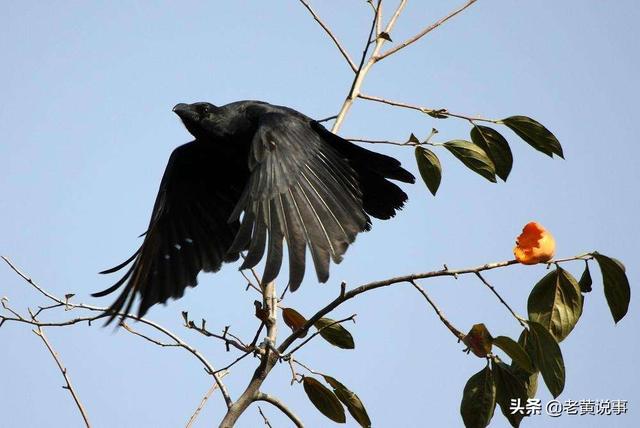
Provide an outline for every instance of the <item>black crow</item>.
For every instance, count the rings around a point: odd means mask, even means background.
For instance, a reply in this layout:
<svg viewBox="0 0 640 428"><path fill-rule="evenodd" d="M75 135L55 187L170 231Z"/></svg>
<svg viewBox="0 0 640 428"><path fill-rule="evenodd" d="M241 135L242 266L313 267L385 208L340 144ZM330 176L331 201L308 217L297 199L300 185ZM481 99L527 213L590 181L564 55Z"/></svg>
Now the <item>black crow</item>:
<svg viewBox="0 0 640 428"><path fill-rule="evenodd" d="M370 216L389 220L403 205L408 196L388 178L412 184L416 179L395 159L360 147L330 132L319 123L292 109L257 101L239 101L220 107L204 102L176 105L173 110L196 139L175 149L171 155L162 180L142 246L126 262L100 273L113 273L130 265L124 276L110 288L92 295L99 298L125 286L109 310L112 320L120 311L128 314L138 293L141 298L137 314L142 317L153 304L182 297L186 286L196 286L198 272L217 272L223 263L237 260L241 252L247 251L241 269L255 267L267 252L262 281L267 282L276 279L282 264L284 240L287 244L289 264L289 287L294 292L302 282L305 269L305 254L308 247L319 282L328 281L330 258L337 264L358 233L371 229Z"/></svg>

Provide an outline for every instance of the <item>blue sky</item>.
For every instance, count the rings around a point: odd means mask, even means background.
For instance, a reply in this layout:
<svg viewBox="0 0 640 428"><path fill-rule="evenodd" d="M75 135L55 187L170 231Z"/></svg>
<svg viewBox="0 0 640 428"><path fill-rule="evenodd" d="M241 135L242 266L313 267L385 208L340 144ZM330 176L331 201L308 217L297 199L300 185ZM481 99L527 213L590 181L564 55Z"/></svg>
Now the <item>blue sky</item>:
<svg viewBox="0 0 640 428"><path fill-rule="evenodd" d="M290 106L319 119L336 113L350 85L352 74L330 41L296 0L265 2L4 2L0 16L0 90L3 100L0 107L0 250L47 289L59 295L75 292L77 301L107 305L88 296L113 281L95 273L123 260L138 246L170 151L191 138L170 109L178 102L209 101L219 105L242 99L257 99ZM564 147L566 161L547 158L504 129L515 156L514 169L507 183L494 185L467 170L447 153L439 152L445 173L437 198L430 195L422 183L405 187L411 201L393 221L375 222L372 232L360 236L326 285L318 285L310 274L301 289L283 303L309 315L335 296L342 279L351 286L400 274L450 267L466 267L510 258L514 239L527 221L538 220L555 234L559 257L595 250L624 260L632 287L638 283L637 219L640 209L636 109L640 91L637 81L640 7L636 1L482 1L414 45L376 65L363 86L366 93L430 107L497 118L523 113L537 119L553 131ZM412 287L403 285L376 291L342 307L332 315L337 319L357 312L357 324L348 326L356 341L356 350L344 352L319 340L300 351L299 360L342 381L361 396L376 427L460 426L459 403L465 380L483 366L483 361L465 354ZM84 326L46 330L64 361L96 427L183 426L210 384L197 361L179 349L160 349L125 332ZM615 327L604 299L598 269L593 269L595 284L577 328L562 344L568 379L561 399L627 399L631 410L626 416L538 417L522 426L572 427L637 426L638 307L633 297L628 315ZM5 324L0 331L0 408L5 426L80 426L81 421L49 354L27 325ZM151 309L149 317L173 329L221 367L235 358L221 346L181 327L180 311L188 310L193 318L207 318L211 330L228 325L241 337L250 338L256 327L253 300L235 266L229 265L216 275L200 275L200 285L180 300ZM469 124L457 119L437 120L416 113L358 100L341 130L342 136L404 141L411 131L424 138L432 127L438 128L437 142L468 137ZM465 332L476 322L484 322L492 333L517 337L520 327L476 278L426 280L422 283L452 323ZM314 6L355 57L360 54L371 12L364 1L315 1ZM516 266L485 275L520 314L525 314L528 292L545 271L544 266ZM290 387L287 365L277 367L262 389L283 398L310 426L326 426L326 420L308 402L300 386ZM457 6L460 1L412 1L391 36L397 43ZM0 268L0 292L18 310L46 303L5 266ZM257 361L246 358L225 380L234 398L239 395ZM197 426L217 425L225 405L216 393L202 413ZM411 149L375 146L376 150L394 155L417 175ZM249 409L237 426L252 427L263 424L256 408ZM276 427L287 423L272 407L261 406ZM576 262L566 267L578 277L584 265ZM60 312L47 315L53 321L74 315ZM491 427L508 426L499 413ZM541 387L540 397L546 402L551 396Z"/></svg>

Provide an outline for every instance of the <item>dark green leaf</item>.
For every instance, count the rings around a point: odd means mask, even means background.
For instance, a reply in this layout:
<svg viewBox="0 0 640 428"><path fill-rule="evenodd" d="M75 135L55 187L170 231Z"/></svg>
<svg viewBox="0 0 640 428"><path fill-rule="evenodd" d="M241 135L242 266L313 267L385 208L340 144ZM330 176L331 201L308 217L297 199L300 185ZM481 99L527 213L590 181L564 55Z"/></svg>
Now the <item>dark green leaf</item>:
<svg viewBox="0 0 640 428"><path fill-rule="evenodd" d="M295 332L303 326L307 322L306 318L294 309L290 308L282 308L283 314L283 319L286 325L290 327L293 332ZM303 335L299 335L299 337L305 337L307 333L306 330Z"/></svg>
<svg viewBox="0 0 640 428"><path fill-rule="evenodd" d="M495 168L493 163L484 150L479 146L468 141L462 140L453 140L443 144L446 149L447 149L466 166L470 169L492 182L496 183L495 172Z"/></svg>
<svg viewBox="0 0 640 428"><path fill-rule="evenodd" d="M588 262L585 262L585 269L579 281L579 286L582 293L587 293L592 291L592 279L589 268Z"/></svg>
<svg viewBox="0 0 640 428"><path fill-rule="evenodd" d="M327 375L323 375L325 381L332 386L336 395L345 406L354 419L359 423L361 427L366 428L371 427L371 422L364 406L362 402L356 394L343 385L343 384L332 377Z"/></svg>
<svg viewBox="0 0 640 428"><path fill-rule="evenodd" d="M510 338L505 336L499 336L493 339L493 344L502 350L515 362L523 369L531 374L535 371L530 358L526 351L516 342Z"/></svg>
<svg viewBox="0 0 640 428"><path fill-rule="evenodd" d="M557 269L549 273L535 285L529 296L528 303L528 309L529 319L542 325L560 342L569 335L580 318L582 311L582 298L579 286L574 277L559 266Z"/></svg>
<svg viewBox="0 0 640 428"><path fill-rule="evenodd" d="M559 345L555 339L544 326L534 321L528 321L530 328L528 338L531 344L532 354L535 366L539 369L546 385L554 398L558 396L564 388L565 380L565 369L562 354Z"/></svg>
<svg viewBox="0 0 640 428"><path fill-rule="evenodd" d="M538 380L538 376L539 372L537 370L531 374L519 366L516 361L512 361L511 367L512 367L514 373L524 382L527 392L529 398L534 398L537 392ZM528 341L528 330L524 329L518 339L518 343L527 353L532 361L532 365L535 367L532 356L534 352L529 339Z"/></svg>
<svg viewBox="0 0 640 428"><path fill-rule="evenodd" d="M511 116L501 121L525 141L537 150L542 152L551 157L554 153L564 159L562 147L556 137L546 128L541 124L533 119L525 116Z"/></svg>
<svg viewBox="0 0 640 428"><path fill-rule="evenodd" d="M488 365L484 369L472 376L465 385L460 410L464 423L466 428L483 428L488 425L493 415L496 403L496 386L493 379L492 373Z"/></svg>
<svg viewBox="0 0 640 428"><path fill-rule="evenodd" d="M320 412L333 421L339 423L346 423L346 418L344 408L334 393L314 378L306 376L303 379L303 387L309 399Z"/></svg>
<svg viewBox="0 0 640 428"><path fill-rule="evenodd" d="M513 158L508 142L499 132L487 126L474 125L470 133L471 140L485 151L495 166L496 175L505 182L512 168Z"/></svg>
<svg viewBox="0 0 640 428"><path fill-rule="evenodd" d="M593 254L600 267L603 279L605 296L611 312L616 323L622 319L627 313L630 300L630 286L626 275L624 266L619 260L602 255L597 252Z"/></svg>
<svg viewBox="0 0 640 428"><path fill-rule="evenodd" d="M416 145L415 151L415 155L419 171L422 178L431 193L435 196L441 181L441 174L442 170L440 162L437 156L431 151L425 148Z"/></svg>
<svg viewBox="0 0 640 428"><path fill-rule="evenodd" d="M314 325L320 332L320 334L325 340L333 345L343 349L354 349L355 345L352 335L342 326L331 319L327 318L320 318Z"/></svg>
<svg viewBox="0 0 640 428"><path fill-rule="evenodd" d="M528 398L527 389L524 382L518 376L511 367L501 362L497 362L492 361L492 367L493 375L496 386L496 399L497 403L500 407L503 414L513 427L519 427L521 420L526 416L524 412L520 413L513 413L511 409L511 400L518 400L521 406L525 407Z"/></svg>

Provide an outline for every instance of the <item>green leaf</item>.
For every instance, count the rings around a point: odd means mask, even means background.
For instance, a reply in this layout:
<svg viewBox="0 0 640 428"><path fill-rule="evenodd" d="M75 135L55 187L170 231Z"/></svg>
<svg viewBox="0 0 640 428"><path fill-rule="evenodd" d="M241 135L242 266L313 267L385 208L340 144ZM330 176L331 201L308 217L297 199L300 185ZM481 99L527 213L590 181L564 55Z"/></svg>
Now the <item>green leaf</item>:
<svg viewBox="0 0 640 428"><path fill-rule="evenodd" d="M468 141L462 140L453 140L442 144L447 149L466 166L470 169L492 182L496 183L495 172L495 166L484 150L479 146Z"/></svg>
<svg viewBox="0 0 640 428"><path fill-rule="evenodd" d="M334 393L314 378L306 376L303 379L303 387L309 399L312 403L320 412L333 421L339 423L346 423L346 418L343 406Z"/></svg>
<svg viewBox="0 0 640 428"><path fill-rule="evenodd" d="M564 388L565 382L565 368L561 351L559 345L555 339L544 326L534 321L528 322L530 328L528 338L531 344L532 354L535 366L540 370L544 381L547 387L555 399L561 393Z"/></svg>
<svg viewBox="0 0 640 428"><path fill-rule="evenodd" d="M484 428L488 425L493 415L496 403L496 386L493 379L492 373L488 365L484 369L472 376L467 382L464 388L460 411L466 428Z"/></svg>
<svg viewBox="0 0 640 428"><path fill-rule="evenodd" d="M528 309L529 319L543 325L555 338L559 342L566 338L576 325L582 313L582 297L578 283L573 276L559 266L557 269L547 274L535 285L528 298Z"/></svg>
<svg viewBox="0 0 640 428"><path fill-rule="evenodd" d="M585 269L579 281L578 282L580 289L582 293L588 293L592 291L592 279L589 268L588 262L585 261Z"/></svg>
<svg viewBox="0 0 640 428"><path fill-rule="evenodd" d="M333 320L328 318L322 318L315 322L314 326L320 331L320 334L325 340L333 345L343 349L354 349L355 345L352 335L342 325L338 324Z"/></svg>
<svg viewBox="0 0 640 428"><path fill-rule="evenodd" d="M630 300L630 286L626 275L624 266L619 260L605 256L596 252L593 255L598 263L602 274L604 287L605 296L615 323L619 322L627 313Z"/></svg>
<svg viewBox="0 0 640 428"><path fill-rule="evenodd" d="M511 400L518 400L523 407L527 403L528 395L526 385L518 376L511 367L501 362L492 361L492 367L493 375L496 386L496 399L497 403L500 407L503 414L513 427L519 427L521 421L526 415L524 413L512 413L511 408Z"/></svg>
<svg viewBox="0 0 640 428"><path fill-rule="evenodd" d="M307 321L305 317L303 316L293 308L282 308L283 314L283 319L285 324L291 328L292 332L296 332L299 329L304 326ZM304 337L308 334L305 330L304 334L297 336L300 337Z"/></svg>
<svg viewBox="0 0 640 428"><path fill-rule="evenodd" d="M354 419L359 423L361 427L366 428L371 427L371 422L364 406L362 402L357 395L346 387L340 382L331 376L323 375L325 381L332 386L336 395L345 406Z"/></svg>
<svg viewBox="0 0 640 428"><path fill-rule="evenodd" d="M562 147L556 137L546 128L541 124L533 119L525 116L512 116L500 121L512 130L525 141L537 150L551 157L555 154L564 159Z"/></svg>
<svg viewBox="0 0 640 428"><path fill-rule="evenodd" d="M431 193L435 196L441 182L441 178L442 170L440 162L437 156L431 151L425 148L416 145L415 151L415 155L419 171L422 178Z"/></svg>
<svg viewBox="0 0 640 428"><path fill-rule="evenodd" d="M539 373L537 369L531 374L520 366L516 361L512 361L511 368L512 366L513 371L524 383L527 390L528 398L534 398L537 392L538 380L538 375ZM528 330L524 328L517 342L525 351L532 361L532 364L535 370L535 364L532 357L533 353L531 342L528 338Z"/></svg>
<svg viewBox="0 0 640 428"><path fill-rule="evenodd" d="M493 344L502 350L511 358L513 362L517 363L519 367L530 373L534 373L535 369L527 352L519 344L509 337L503 336L499 336L493 339Z"/></svg>
<svg viewBox="0 0 640 428"><path fill-rule="evenodd" d="M513 158L508 142L499 132L489 127L479 125L475 125L471 130L470 135L472 142L481 147L487 154L492 161L495 167L496 175L505 182L512 168Z"/></svg>

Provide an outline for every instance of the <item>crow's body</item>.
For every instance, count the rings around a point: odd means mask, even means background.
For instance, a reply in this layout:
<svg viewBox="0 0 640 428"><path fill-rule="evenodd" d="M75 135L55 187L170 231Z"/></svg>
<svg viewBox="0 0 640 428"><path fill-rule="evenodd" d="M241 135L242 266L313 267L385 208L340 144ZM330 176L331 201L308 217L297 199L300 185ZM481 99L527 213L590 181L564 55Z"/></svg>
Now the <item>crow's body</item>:
<svg viewBox="0 0 640 428"><path fill-rule="evenodd" d="M283 242L287 242L290 289L295 292L302 281L305 269L305 255L308 248L319 282L327 282L331 258L337 264L358 233L370 229L370 216L382 219L392 218L406 200L406 194L388 179L412 183L415 178L394 159L362 148L334 135L317 122L292 109L256 101L241 101L218 107L207 103L179 104L173 109L196 140L176 148L169 159L142 245L126 262L102 273L112 273L128 266L126 273L115 285L93 296L104 296L123 286L123 291L110 308L113 318L119 312L129 312L138 293L141 299L137 316L142 316L154 304L182 296L187 286L196 286L199 271L215 272L226 262L238 260L241 251L248 251L241 269L253 267L266 255L263 281L271 281L277 276L283 261Z"/></svg>

